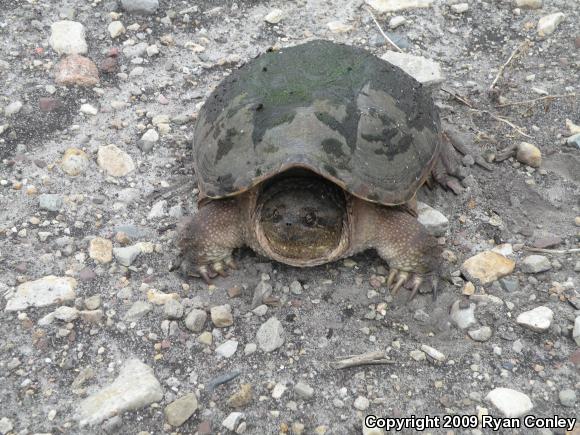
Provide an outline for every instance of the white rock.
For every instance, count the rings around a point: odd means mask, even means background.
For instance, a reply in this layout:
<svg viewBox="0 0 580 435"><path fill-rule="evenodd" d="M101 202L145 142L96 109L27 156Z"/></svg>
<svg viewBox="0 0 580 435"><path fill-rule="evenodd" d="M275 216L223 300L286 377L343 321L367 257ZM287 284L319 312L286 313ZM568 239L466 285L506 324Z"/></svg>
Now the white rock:
<svg viewBox="0 0 580 435"><path fill-rule="evenodd" d="M540 36L547 36L553 33L556 29L558 25L562 22L565 17L565 13L559 12L542 17L539 21L537 27L537 31Z"/></svg>
<svg viewBox="0 0 580 435"><path fill-rule="evenodd" d="M275 317L271 317L270 319L261 325L257 333L257 339L259 347L265 352L271 352L282 346L285 340L285 333L282 323Z"/></svg>
<svg viewBox="0 0 580 435"><path fill-rule="evenodd" d="M550 270L552 267L550 262L548 258L544 256L538 255L531 255L524 258L521 266L521 270L526 273L539 273Z"/></svg>
<svg viewBox="0 0 580 435"><path fill-rule="evenodd" d="M542 0L514 0L514 5L519 8L530 9L538 9L542 7Z"/></svg>
<svg viewBox="0 0 580 435"><path fill-rule="evenodd" d="M441 83L444 79L439 63L429 59L419 56L412 55L407 53L401 53L393 51L388 51L381 56L382 59L399 67L418 81L426 85L435 85Z"/></svg>
<svg viewBox="0 0 580 435"><path fill-rule="evenodd" d="M418 8L425 8L429 7L433 4L433 0L364 0L367 4L380 13L391 12L409 9Z"/></svg>
<svg viewBox="0 0 580 435"><path fill-rule="evenodd" d="M201 332L204 326L207 319L207 314L205 311L197 309L192 309L187 315L185 319L185 324L188 329L193 332Z"/></svg>
<svg viewBox="0 0 580 435"><path fill-rule="evenodd" d="M97 159L98 165L110 175L116 177L120 177L128 175L131 172L135 170L135 165L132 158L125 152L112 144L105 146L100 146L98 150Z"/></svg>
<svg viewBox="0 0 580 435"><path fill-rule="evenodd" d="M358 396L355 400L353 406L357 409L361 411L362 411L366 410L370 406L370 402L367 398L362 396Z"/></svg>
<svg viewBox="0 0 580 435"><path fill-rule="evenodd" d="M456 300L453 304L450 311L450 317L454 324L458 326L461 329L465 329L471 326L476 323L475 314L476 304L471 302L467 308L460 308L461 302L460 300Z"/></svg>
<svg viewBox="0 0 580 435"><path fill-rule="evenodd" d="M121 4L124 10L128 12L142 14L153 14L159 7L159 0L121 0Z"/></svg>
<svg viewBox="0 0 580 435"><path fill-rule="evenodd" d="M159 48L156 46L158 45L151 45L147 47L146 51L148 56L151 57L155 56L159 54Z"/></svg>
<svg viewBox="0 0 580 435"><path fill-rule="evenodd" d="M72 307L64 306L59 307L52 313L55 318L64 322L70 322L76 320L79 316L79 312L76 308Z"/></svg>
<svg viewBox="0 0 580 435"><path fill-rule="evenodd" d="M234 340L228 340L219 346L218 346L215 351L217 354L225 358L229 358L234 355L237 349L238 345L238 341Z"/></svg>
<svg viewBox="0 0 580 435"><path fill-rule="evenodd" d="M281 383L277 383L272 390L272 397L277 400L281 398L287 388L285 384Z"/></svg>
<svg viewBox="0 0 580 435"><path fill-rule="evenodd" d="M231 412L227 418L223 420L222 425L231 431L235 431L241 421L241 420L245 418L245 414L241 412Z"/></svg>
<svg viewBox="0 0 580 435"><path fill-rule="evenodd" d="M395 29L407 23L407 19L403 16L395 16L390 19L389 24L389 28L394 30Z"/></svg>
<svg viewBox="0 0 580 435"><path fill-rule="evenodd" d="M80 403L75 419L79 422L80 426L95 425L115 415L120 415L126 411L140 409L154 402L160 401L163 397L163 389L154 374L153 369L136 359L128 359L121 369L119 375L112 384L91 395Z"/></svg>
<svg viewBox="0 0 580 435"><path fill-rule="evenodd" d="M424 203L418 201L417 204L418 221L426 228L429 233L437 237L444 235L449 225L449 221L443 214Z"/></svg>
<svg viewBox="0 0 580 435"><path fill-rule="evenodd" d="M118 21L113 21L109 24L108 29L109 33L112 39L114 39L123 34L127 31L126 30L122 22Z"/></svg>
<svg viewBox="0 0 580 435"><path fill-rule="evenodd" d="M451 11L457 14L461 14L467 12L469 8L469 5L466 3L460 3L452 5L451 6Z"/></svg>
<svg viewBox="0 0 580 435"><path fill-rule="evenodd" d="M516 322L521 325L529 329L537 332L541 332L547 330L550 326L553 320L553 311L549 308L544 306L540 306L530 310L522 313L517 317Z"/></svg>
<svg viewBox="0 0 580 435"><path fill-rule="evenodd" d="M575 319L573 331L573 338L578 346L580 346L580 316L579 316L575 318Z"/></svg>
<svg viewBox="0 0 580 435"><path fill-rule="evenodd" d="M345 33L350 31L354 28L352 26L343 22L339 21L333 21L327 23L327 26L330 31L334 33Z"/></svg>
<svg viewBox="0 0 580 435"><path fill-rule="evenodd" d="M248 356L256 352L257 348L257 344L255 343L249 343L245 346L244 350L244 354L247 356Z"/></svg>
<svg viewBox="0 0 580 435"><path fill-rule="evenodd" d="M30 281L19 285L14 296L7 301L5 311L13 311L24 310L30 307L43 307L75 299L77 282L74 278L68 277L58 277L50 275L34 281Z"/></svg>
<svg viewBox="0 0 580 435"><path fill-rule="evenodd" d="M91 115L93 116L98 114L98 109L90 104L86 103L80 106L80 112L86 114Z"/></svg>
<svg viewBox="0 0 580 435"><path fill-rule="evenodd" d="M512 245L508 243L506 243L498 245L491 249L492 252L495 252L506 257L512 255L513 255L513 249Z"/></svg>
<svg viewBox="0 0 580 435"><path fill-rule="evenodd" d="M165 216L166 216L167 212L166 213L167 201L165 200L161 200L157 202L152 206L147 218L150 220L155 219L161 218Z"/></svg>
<svg viewBox="0 0 580 435"><path fill-rule="evenodd" d="M492 331L490 327L488 326L482 326L482 327L475 330L472 330L468 331L468 335L475 341L482 342L488 341L491 337L492 335Z"/></svg>
<svg viewBox="0 0 580 435"><path fill-rule="evenodd" d="M441 362L445 361L446 357L443 353L432 347L424 344L422 345L421 346L421 350L435 360Z"/></svg>
<svg viewBox="0 0 580 435"><path fill-rule="evenodd" d="M141 248L138 244L125 247L117 247L113 248L113 253L118 263L126 267L132 266L131 265L142 252Z"/></svg>
<svg viewBox="0 0 580 435"><path fill-rule="evenodd" d="M294 387L294 391L296 395L303 399L308 399L312 398L314 394L314 390L312 387L305 383L301 381L299 381Z"/></svg>
<svg viewBox="0 0 580 435"><path fill-rule="evenodd" d="M278 9L274 9L268 13L263 19L267 22L271 24L276 24L280 22L284 17L284 14L282 10Z"/></svg>
<svg viewBox="0 0 580 435"><path fill-rule="evenodd" d="M54 50L59 54L85 54L89 50L85 38L85 28L81 23L77 22L64 20L53 23L51 27L51 35L49 41L49 43Z"/></svg>
<svg viewBox="0 0 580 435"><path fill-rule="evenodd" d="M8 433L13 430L13 423L8 418L4 417L0 419L0 434L4 435Z"/></svg>
<svg viewBox="0 0 580 435"><path fill-rule="evenodd" d="M426 359L426 353L420 350L414 350L409 353L409 354L412 359L416 361L422 361Z"/></svg>
<svg viewBox="0 0 580 435"><path fill-rule="evenodd" d="M363 419L363 422L362 435L385 435L385 431L383 428L371 427L367 426L367 424L366 419Z"/></svg>
<svg viewBox="0 0 580 435"><path fill-rule="evenodd" d="M526 414L533 409L533 405L529 397L525 394L515 390L507 388L496 388L486 395L486 400L490 401L505 417L516 418Z"/></svg>
<svg viewBox="0 0 580 435"><path fill-rule="evenodd" d="M10 117L20 112L21 108L23 107L23 103L20 101L16 101L7 105L4 109L4 114L6 117Z"/></svg>

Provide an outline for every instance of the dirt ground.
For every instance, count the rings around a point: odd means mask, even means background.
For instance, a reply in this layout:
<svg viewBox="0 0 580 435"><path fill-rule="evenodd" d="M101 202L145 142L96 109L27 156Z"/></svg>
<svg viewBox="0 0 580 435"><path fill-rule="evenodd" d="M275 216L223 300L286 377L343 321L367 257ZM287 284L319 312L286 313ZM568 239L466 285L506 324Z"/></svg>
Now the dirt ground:
<svg viewBox="0 0 580 435"><path fill-rule="evenodd" d="M167 271L175 252L175 225L180 216L196 212L191 150L195 116L206 96L232 69L271 47L292 46L311 39L327 39L363 47L380 56L390 49L362 1L162 1L154 14L128 13L114 1L0 1L0 205L0 404L0 433L32 434L147 433L233 433L221 424L232 411L245 414L237 433L360 434L365 415L400 417L453 414L503 416L486 397L495 387L508 387L527 395L534 407L526 413L541 417L579 417L580 354L572 333L580 305L571 294L579 288L580 255L574 251L580 239L580 147L567 141L566 119L580 125L580 9L576 0L545 0L541 9L518 8L509 1L469 1L467 12L453 12L454 0L436 2L430 7L375 14L380 25L405 52L439 61L446 80L433 92L443 119L473 138L474 154L490 157L506 147L526 141L542 150L541 168L530 168L512 158L493 164L491 173L466 161L465 193L457 196L440 189L421 189L419 198L449 218L444 265L455 284L444 282L437 302L424 293L405 306L406 292L391 299L383 281L389 270L373 251L348 260L309 269L298 269L264 259L245 249L235 254L241 268L211 285ZM77 418L80 401L112 383L129 358L136 358L151 367L162 388L162 398L81 428ZM57 86L53 72L61 56L49 44L52 23L65 19L84 24L89 58L99 65L118 46L118 71L100 73L99 86ZM475 286L475 295L462 295L465 283L458 270L466 259L504 243L511 244L516 267L506 280ZM76 298L48 306L14 311L4 310L20 284L51 275L76 279ZM90 241L97 236L110 240L114 248L144 242L141 254L126 268L117 258L101 263L89 257ZM218 329L208 317L201 332L188 330L183 319L192 308L205 309L229 303L234 325ZM137 168L126 177L109 176L96 161L99 147L114 144L130 156ZM153 300L146 315L131 321L125 313L151 289L178 295L181 316ZM285 343L273 352L251 351L259 327L274 316L284 328ZM336 370L329 365L338 357L383 350L392 363ZM192 417L180 425L168 425L165 407L189 392L198 398ZM522 267L526 246L546 245L564 254L547 253L550 270L531 274ZM516 323L517 315L542 305L554 315L547 329L538 333ZM60 162L68 148L83 149L89 160L76 177L65 173ZM474 307L475 323L463 330L450 318L450 307L456 299ZM61 305L99 312L51 322L40 321ZM280 303L252 313L254 291L269 286ZM558 11L566 15L552 34L541 37L535 29L540 18ZM244 384L251 384L252 395L236 410L228 400ZM130 41L158 47L158 53L126 54ZM481 326L492 328L489 340L478 343L466 333ZM421 345L431 346L446 355L443 363L420 355ZM215 350L228 339L239 343L236 352L226 359ZM424 433L492 433L483 428L433 429ZM63 205L50 212L40 199L43 194L57 194ZM511 54L526 40L526 44L505 68L491 94L488 89ZM127 31L113 40L107 28L114 17ZM161 137L150 147L141 138L148 129L156 129ZM521 429L504 433L565 433L564 429ZM266 23L263 18L277 7L283 13L279 24ZM237 372L238 376L210 391L217 377ZM407 22L393 30L388 21L400 14ZM294 388L300 382L310 385L314 394ZM42 111L42 97L58 104Z"/></svg>

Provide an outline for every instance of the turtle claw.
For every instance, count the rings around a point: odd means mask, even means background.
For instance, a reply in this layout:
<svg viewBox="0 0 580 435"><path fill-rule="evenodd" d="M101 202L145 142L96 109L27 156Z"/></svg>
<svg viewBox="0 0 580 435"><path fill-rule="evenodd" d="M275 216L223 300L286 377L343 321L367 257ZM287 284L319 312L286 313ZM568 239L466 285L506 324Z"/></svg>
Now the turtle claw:
<svg viewBox="0 0 580 435"><path fill-rule="evenodd" d="M202 279L207 283L205 284L211 285L212 283L209 270L208 270L207 266L201 266L197 268L197 272Z"/></svg>
<svg viewBox="0 0 580 435"><path fill-rule="evenodd" d="M238 270L238 266L234 259L231 257L227 257L224 261L225 265L231 269L236 270Z"/></svg>
<svg viewBox="0 0 580 435"><path fill-rule="evenodd" d="M438 281L435 275L428 275L426 280L423 275L414 274L396 269L391 269L386 285L391 292L392 297L396 295L402 287L410 288L410 294L406 302L408 304L416 297L422 284L426 281L430 284L433 296L433 301L437 300L437 285Z"/></svg>

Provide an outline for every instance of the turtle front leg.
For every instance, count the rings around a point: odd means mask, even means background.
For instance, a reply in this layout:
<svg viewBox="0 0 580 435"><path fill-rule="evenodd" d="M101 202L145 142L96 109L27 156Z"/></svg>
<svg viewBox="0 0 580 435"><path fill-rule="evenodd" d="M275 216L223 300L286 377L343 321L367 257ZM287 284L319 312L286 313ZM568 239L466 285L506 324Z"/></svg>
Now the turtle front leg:
<svg viewBox="0 0 580 435"><path fill-rule="evenodd" d="M201 207L196 215L184 218L177 227L177 244L179 251L177 259L169 270L178 269L187 276L201 276L208 284L216 275L227 276L227 268L237 269L232 256L233 249L244 246L243 229L238 202L234 199L212 201Z"/></svg>
<svg viewBox="0 0 580 435"><path fill-rule="evenodd" d="M414 298L423 282L427 279L432 289L434 300L437 296L437 286L440 264L440 254L441 250L435 238L429 234L423 226L410 214L402 208L376 205L376 221L371 234L372 245L376 250L380 257L388 263L390 272L387 282L387 286L394 296L402 286L410 286L411 292L408 301Z"/></svg>

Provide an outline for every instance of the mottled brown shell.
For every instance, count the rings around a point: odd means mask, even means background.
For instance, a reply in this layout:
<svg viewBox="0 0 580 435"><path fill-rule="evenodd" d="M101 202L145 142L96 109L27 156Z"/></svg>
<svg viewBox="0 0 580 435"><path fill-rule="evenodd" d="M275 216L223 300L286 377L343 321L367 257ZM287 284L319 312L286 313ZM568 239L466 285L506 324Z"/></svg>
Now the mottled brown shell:
<svg viewBox="0 0 580 435"><path fill-rule="evenodd" d="M250 61L223 80L208 98L199 114L194 139L194 163L202 198L218 198L235 195L287 169L298 167L307 168L334 182L350 193L364 199L388 205L401 204L411 199L430 171L440 147L440 126L438 114L429 91L413 78L398 68L362 49L326 41L314 41L300 45L266 53Z"/></svg>

